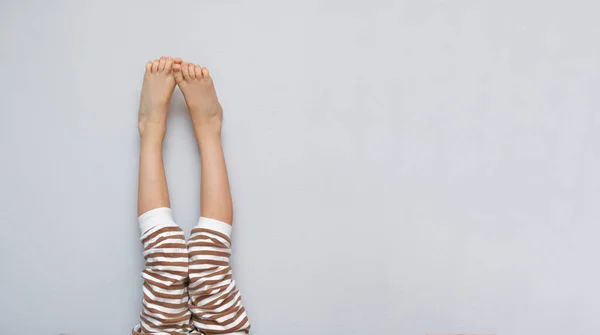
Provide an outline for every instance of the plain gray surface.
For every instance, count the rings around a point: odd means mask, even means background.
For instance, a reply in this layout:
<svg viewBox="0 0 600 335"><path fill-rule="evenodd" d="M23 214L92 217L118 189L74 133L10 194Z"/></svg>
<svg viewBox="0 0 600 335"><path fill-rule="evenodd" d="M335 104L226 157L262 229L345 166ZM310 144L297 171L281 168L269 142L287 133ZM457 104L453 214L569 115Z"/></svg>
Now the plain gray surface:
<svg viewBox="0 0 600 335"><path fill-rule="evenodd" d="M0 222L0 334L128 335L140 310L142 256L136 224L136 194L138 157L137 106L145 62L161 55L179 56L211 68L225 111L224 139L235 204L233 267L256 335L482 333L521 335L600 334L600 271L598 267L600 221L600 131L600 30L597 1L469 1L209 1L10 1L0 2L0 90ZM169 122L165 157L173 209L180 226L189 231L199 215L199 157L180 91L176 90Z"/></svg>

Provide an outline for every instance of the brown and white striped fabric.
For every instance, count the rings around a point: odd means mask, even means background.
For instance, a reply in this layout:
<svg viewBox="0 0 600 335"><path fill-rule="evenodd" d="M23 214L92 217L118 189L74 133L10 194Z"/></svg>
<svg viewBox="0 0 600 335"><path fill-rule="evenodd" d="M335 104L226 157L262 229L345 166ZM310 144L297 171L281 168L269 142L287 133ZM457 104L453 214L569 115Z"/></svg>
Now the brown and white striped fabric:
<svg viewBox="0 0 600 335"><path fill-rule="evenodd" d="M200 218L198 225L193 229L188 243L189 259L189 307L193 315L192 319L194 327L198 330L207 334L227 334L235 332L248 332L250 324L241 300L241 295L235 284L229 261L231 253L231 242L230 238L232 226L223 222L207 218Z"/></svg>
<svg viewBox="0 0 600 335"><path fill-rule="evenodd" d="M146 262L142 275L144 279L142 309L139 323L132 331L133 335L148 334L166 335L199 334L244 334L248 332L250 325L241 301L241 296L235 285L229 264L231 225L213 219L201 218L198 224L192 231L192 235L187 246L183 232L173 220L170 208L157 208L141 215L139 221Z"/></svg>
<svg viewBox="0 0 600 335"><path fill-rule="evenodd" d="M188 252L184 235L180 227L173 222L170 208L158 208L140 215L139 221L142 232L141 240L144 247L143 255L146 261L142 274L144 280L143 289L142 311L140 315L140 323L133 329L133 334L151 334L172 335L189 334L192 329L190 322L191 313L188 308L189 297L187 292L188 274Z"/></svg>

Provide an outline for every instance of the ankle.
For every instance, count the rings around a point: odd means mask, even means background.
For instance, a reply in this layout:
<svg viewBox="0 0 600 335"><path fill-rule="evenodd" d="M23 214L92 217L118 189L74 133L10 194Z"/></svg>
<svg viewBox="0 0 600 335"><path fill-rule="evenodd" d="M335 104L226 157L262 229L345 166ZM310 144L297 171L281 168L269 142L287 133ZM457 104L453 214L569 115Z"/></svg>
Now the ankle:
<svg viewBox="0 0 600 335"><path fill-rule="evenodd" d="M162 146L166 133L166 126L158 125L146 122L141 122L138 124L138 128L140 136L140 143L143 145L150 145L154 146L158 145Z"/></svg>
<svg viewBox="0 0 600 335"><path fill-rule="evenodd" d="M199 145L201 146L206 143L220 143L221 139L221 127L208 127L206 126L198 127L194 127L195 136Z"/></svg>
<svg viewBox="0 0 600 335"><path fill-rule="evenodd" d="M194 132L197 140L199 141L206 138L212 139L221 137L221 120L215 119L210 122L198 123L194 125Z"/></svg>

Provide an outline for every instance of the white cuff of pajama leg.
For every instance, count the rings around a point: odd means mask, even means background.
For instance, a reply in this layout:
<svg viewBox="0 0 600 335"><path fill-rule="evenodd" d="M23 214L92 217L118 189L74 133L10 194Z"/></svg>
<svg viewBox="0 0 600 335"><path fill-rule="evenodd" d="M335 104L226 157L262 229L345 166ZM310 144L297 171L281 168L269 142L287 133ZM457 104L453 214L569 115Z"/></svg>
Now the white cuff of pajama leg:
<svg viewBox="0 0 600 335"><path fill-rule="evenodd" d="M154 227L159 225L166 226L176 226L178 225L174 222L171 209L167 207L159 207L146 212L139 216L138 221L141 234L143 234L150 229Z"/></svg>
<svg viewBox="0 0 600 335"><path fill-rule="evenodd" d="M230 224L214 219L204 217L200 217L198 224L197 223L196 228L204 228L208 229L222 233L228 237L231 237L232 227Z"/></svg>

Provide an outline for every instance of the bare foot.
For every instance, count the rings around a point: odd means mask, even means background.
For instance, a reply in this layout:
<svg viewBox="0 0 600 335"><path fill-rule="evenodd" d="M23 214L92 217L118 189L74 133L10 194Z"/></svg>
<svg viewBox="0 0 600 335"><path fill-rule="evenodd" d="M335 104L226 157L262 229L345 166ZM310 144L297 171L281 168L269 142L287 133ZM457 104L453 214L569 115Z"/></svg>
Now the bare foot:
<svg viewBox="0 0 600 335"><path fill-rule="evenodd" d="M175 87L175 80L172 73L172 69L174 61L171 57L161 57L161 58L147 63L142 88L140 103L138 128L141 136L157 136L162 139L166 133L166 122L168 111L169 102Z"/></svg>
<svg viewBox="0 0 600 335"><path fill-rule="evenodd" d="M189 110L197 137L200 132L211 132L220 134L223 109L217 98L216 92L213 81L207 69L196 64L183 62L177 58L173 67L175 80L182 92Z"/></svg>

